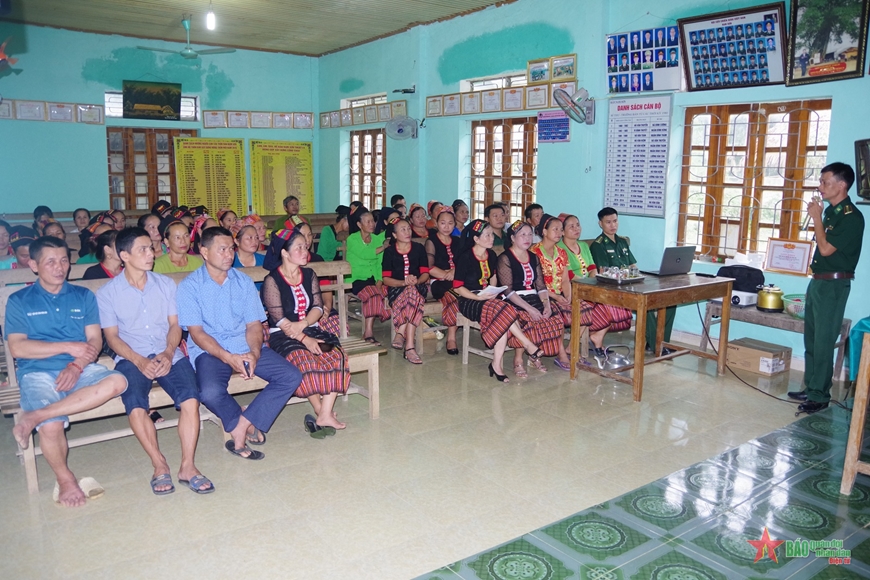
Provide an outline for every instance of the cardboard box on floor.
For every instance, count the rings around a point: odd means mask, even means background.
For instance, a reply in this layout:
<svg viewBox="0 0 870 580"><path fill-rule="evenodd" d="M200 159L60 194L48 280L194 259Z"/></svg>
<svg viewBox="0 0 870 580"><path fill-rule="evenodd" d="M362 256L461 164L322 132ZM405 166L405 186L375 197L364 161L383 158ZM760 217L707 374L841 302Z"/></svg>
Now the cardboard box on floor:
<svg viewBox="0 0 870 580"><path fill-rule="evenodd" d="M789 371L792 352L792 348L769 343L749 338L741 338L729 342L727 350L727 365L761 375L770 376Z"/></svg>

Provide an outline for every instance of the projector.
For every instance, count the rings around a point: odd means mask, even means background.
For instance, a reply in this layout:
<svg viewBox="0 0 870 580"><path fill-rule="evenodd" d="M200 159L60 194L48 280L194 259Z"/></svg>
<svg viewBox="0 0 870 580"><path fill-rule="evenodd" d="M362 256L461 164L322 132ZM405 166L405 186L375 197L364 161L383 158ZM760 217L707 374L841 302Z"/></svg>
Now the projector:
<svg viewBox="0 0 870 580"><path fill-rule="evenodd" d="M733 291L732 292L731 304L738 307L742 307L753 306L757 304L757 292ZM722 298L711 299L714 302L722 303Z"/></svg>

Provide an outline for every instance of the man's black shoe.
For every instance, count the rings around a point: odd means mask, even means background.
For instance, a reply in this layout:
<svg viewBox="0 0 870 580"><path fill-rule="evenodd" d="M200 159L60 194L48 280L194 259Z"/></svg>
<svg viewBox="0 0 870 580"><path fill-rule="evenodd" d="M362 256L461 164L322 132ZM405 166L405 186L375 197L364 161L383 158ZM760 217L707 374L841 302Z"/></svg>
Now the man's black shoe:
<svg viewBox="0 0 870 580"><path fill-rule="evenodd" d="M809 415L820 411L828 407L828 403L826 402L824 403L812 401L806 401L798 406L798 412L803 412Z"/></svg>
<svg viewBox="0 0 870 580"><path fill-rule="evenodd" d="M665 347L662 347L662 356L664 356L676 352L676 350ZM647 344L645 348L645 352L649 354L654 354L654 351L652 347L648 344Z"/></svg>
<svg viewBox="0 0 870 580"><path fill-rule="evenodd" d="M788 392L787 395L790 399L801 401L807 401L807 395L806 391L796 391L794 392Z"/></svg>

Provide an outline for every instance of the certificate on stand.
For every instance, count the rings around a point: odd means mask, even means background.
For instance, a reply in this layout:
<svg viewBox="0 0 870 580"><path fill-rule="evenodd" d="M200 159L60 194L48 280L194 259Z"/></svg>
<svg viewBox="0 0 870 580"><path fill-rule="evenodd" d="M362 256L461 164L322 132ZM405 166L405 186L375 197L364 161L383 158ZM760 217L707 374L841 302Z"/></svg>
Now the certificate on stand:
<svg viewBox="0 0 870 580"><path fill-rule="evenodd" d="M390 103L391 107L391 114L393 118L400 116L407 116L407 100L402 100L400 101L394 101Z"/></svg>
<svg viewBox="0 0 870 580"><path fill-rule="evenodd" d="M462 93L462 114L474 114L480 112L480 92Z"/></svg>
<svg viewBox="0 0 870 580"><path fill-rule="evenodd" d="M251 112L250 116L251 126L253 128L272 128L272 114L268 112Z"/></svg>
<svg viewBox="0 0 870 580"><path fill-rule="evenodd" d="M203 111L203 124L204 128L227 128L227 122L226 111Z"/></svg>
<svg viewBox="0 0 870 580"><path fill-rule="evenodd" d="M437 117L442 115L442 96L436 96L434 97L428 97L426 101L426 117Z"/></svg>
<svg viewBox="0 0 870 580"><path fill-rule="evenodd" d="M320 127L321 129L330 127L330 121L331 121L329 112L325 112L327 113L321 113L319 119L320 117Z"/></svg>
<svg viewBox="0 0 870 580"><path fill-rule="evenodd" d="M549 103L549 85L539 85L526 87L526 108L530 109L547 108Z"/></svg>
<svg viewBox="0 0 870 580"><path fill-rule="evenodd" d="M45 121L45 102L23 101L15 101L15 108L16 118L20 120L32 120Z"/></svg>
<svg viewBox="0 0 870 580"><path fill-rule="evenodd" d="M339 124L342 126L349 126L353 125L353 115L351 109L341 109L340 112L341 123Z"/></svg>
<svg viewBox="0 0 870 580"><path fill-rule="evenodd" d="M352 107L353 125L365 124L365 111L363 106L358 107Z"/></svg>
<svg viewBox="0 0 870 580"><path fill-rule="evenodd" d="M104 113L103 106L99 105L77 105L77 110L78 122L89 124L104 124Z"/></svg>
<svg viewBox="0 0 870 580"><path fill-rule="evenodd" d="M374 123L378 122L378 110L376 105L370 105L365 107L365 121L368 125L368 123Z"/></svg>
<svg viewBox="0 0 870 580"><path fill-rule="evenodd" d="M313 113L293 113L294 122L293 122L294 128L299 129L309 129L313 128Z"/></svg>
<svg viewBox="0 0 870 580"><path fill-rule="evenodd" d="M337 128L341 127L341 118L340 111L332 111L329 113L330 117L330 124L329 124L331 128Z"/></svg>
<svg viewBox="0 0 870 580"><path fill-rule="evenodd" d="M389 121L392 117L392 109L390 104L379 104L378 107L378 120L381 122Z"/></svg>
<svg viewBox="0 0 870 580"><path fill-rule="evenodd" d="M804 276L808 274L810 262L813 250L813 242L809 241L770 238L768 242L767 259L765 270Z"/></svg>

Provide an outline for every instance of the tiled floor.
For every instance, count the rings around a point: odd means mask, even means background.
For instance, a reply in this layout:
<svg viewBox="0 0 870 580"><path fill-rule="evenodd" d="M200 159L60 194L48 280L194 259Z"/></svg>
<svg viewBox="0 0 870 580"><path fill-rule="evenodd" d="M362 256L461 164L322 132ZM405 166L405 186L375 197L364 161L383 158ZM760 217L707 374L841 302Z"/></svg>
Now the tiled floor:
<svg viewBox="0 0 870 580"><path fill-rule="evenodd" d="M530 378L504 385L486 377L486 361L473 356L469 366L444 353L444 341L425 340L422 367L411 366L395 350L381 358L381 419L369 421L366 400L357 395L337 404L338 416L349 423L346 431L320 441L308 437L301 424L307 405L288 406L270 431L263 461L250 463L228 455L217 428L207 423L196 454L199 468L216 483L217 493L201 497L181 488L167 497L153 497L147 484L152 470L136 440L128 438L72 449L69 462L79 477L93 476L107 489L105 496L80 509L61 509L51 502L51 473L40 458L40 494L29 496L14 451L10 418L0 419L0 573L5 578L72 578L239 577L408 579L436 569L425 577L536 578L632 578L655 571L659 578L678 578L688 564L717 579L822 570L821 561L780 559L780 565L747 562L742 536L753 537L766 524L775 538L842 537L857 559L837 571L866 577L869 548L860 529L869 519L867 479L849 502L829 498L843 452L844 419L803 421L789 431L778 431L794 421L794 406L753 390L729 376L717 377L713 363L686 357L647 368L643 403L633 403L630 388L583 372L575 382L551 364L546 376L530 369ZM772 380L745 375L750 382L779 397L799 385L800 373ZM126 425L124 417L72 426L75 436ZM172 429L159 435L170 464L177 469L180 451Z"/></svg>

